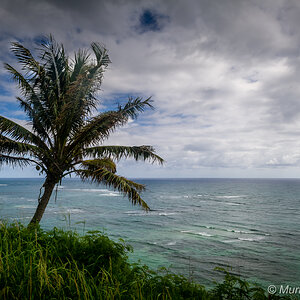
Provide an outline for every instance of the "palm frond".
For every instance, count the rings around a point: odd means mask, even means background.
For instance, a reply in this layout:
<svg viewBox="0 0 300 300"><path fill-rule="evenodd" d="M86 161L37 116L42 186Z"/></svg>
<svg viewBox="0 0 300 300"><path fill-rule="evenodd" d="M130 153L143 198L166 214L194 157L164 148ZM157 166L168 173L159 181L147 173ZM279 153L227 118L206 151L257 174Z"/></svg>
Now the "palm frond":
<svg viewBox="0 0 300 300"><path fill-rule="evenodd" d="M21 65L22 65L22 69L25 70L32 72L33 72L34 75L39 74L42 67L41 66L34 58L29 50L19 43L17 42L13 42L11 48L11 50L17 58Z"/></svg>
<svg viewBox="0 0 300 300"><path fill-rule="evenodd" d="M38 146L43 148L44 150L48 150L48 148L46 144L42 141L40 137L37 136L22 126L2 116L0 116L0 134L3 135L8 135L14 139L18 141L24 141L22 142L32 143Z"/></svg>
<svg viewBox="0 0 300 300"><path fill-rule="evenodd" d="M79 132L75 134L71 143L68 150L73 150L77 146L83 146L87 147L91 144L94 144L107 138L110 133L114 131L116 127L122 126L128 122L129 117L136 118L139 112L143 111L147 106L152 107L150 98L143 100L141 98L137 98L134 100L130 99L124 106L119 106L118 111L111 111L103 113L91 119Z"/></svg>
<svg viewBox="0 0 300 300"><path fill-rule="evenodd" d="M84 151L84 155L88 155L92 157L109 157L116 160L120 160L122 158L134 158L136 161L141 160L145 161L148 160L152 162L157 162L163 164L164 160L160 156L156 155L153 147L144 145L140 146L122 146L116 145L118 146L101 146L86 148Z"/></svg>
<svg viewBox="0 0 300 300"><path fill-rule="evenodd" d="M45 120L49 119L48 118L48 115L41 105L34 105L36 104L31 105L28 101L26 101L19 97L15 98L19 101L20 106L27 114L32 121L32 127L33 131L37 132L39 136L43 139L43 141L47 140L50 145L52 145L52 142L49 134L46 130L45 127Z"/></svg>
<svg viewBox="0 0 300 300"><path fill-rule="evenodd" d="M73 67L71 77L70 75L71 82L75 81L82 72L86 71L88 62L90 56L87 50L80 49L76 52L75 53L73 63Z"/></svg>
<svg viewBox="0 0 300 300"><path fill-rule="evenodd" d="M47 77L46 84L48 91L43 90L44 94L44 98L45 104L48 108L53 120L56 118L61 108L64 103L64 96L68 88L70 80L70 69L68 57L65 53L64 48L62 44L58 44L51 35L42 41L40 49L41 57Z"/></svg>
<svg viewBox="0 0 300 300"><path fill-rule="evenodd" d="M35 155L33 154L39 152L39 148L33 145L25 143L14 141L0 134L0 152L2 153L9 154L9 155L13 153L13 154L22 155Z"/></svg>
<svg viewBox="0 0 300 300"><path fill-rule="evenodd" d="M30 162L31 160L26 158L20 157L16 157L8 155L0 154L0 166L4 164L7 164L12 166L13 167L17 167L15 166L22 167L22 168L26 166L31 163Z"/></svg>
<svg viewBox="0 0 300 300"><path fill-rule="evenodd" d="M118 126L120 126L127 122L127 119L123 115L116 112L105 112L93 118L78 132L74 136L66 150L69 152L77 147L81 148L97 142L102 141L106 138L108 138L109 134Z"/></svg>
<svg viewBox="0 0 300 300"><path fill-rule="evenodd" d="M4 66L6 70L10 73L13 80L18 83L20 89L24 96L28 97L30 99L35 98L36 100L37 96L32 85L30 84L30 80L31 79L27 78L10 65L6 63L5 62Z"/></svg>
<svg viewBox="0 0 300 300"><path fill-rule="evenodd" d="M135 98L130 97L127 103L123 106L119 105L119 113L120 113L127 117L131 117L132 119L136 119L138 115L139 112L143 112L147 106L148 108L154 109L153 105L152 104L153 100L151 100L151 97L148 98L144 100L140 97Z"/></svg>
<svg viewBox="0 0 300 300"><path fill-rule="evenodd" d="M140 205L147 211L150 209L146 202L143 200L139 194L139 192L144 190L145 186L134 182L124 177L115 174L106 169L99 169L95 171L87 170L78 170L77 175L84 181L90 181L96 183L100 183L104 184L109 187L111 187L120 192L125 196L127 196L133 205Z"/></svg>
<svg viewBox="0 0 300 300"><path fill-rule="evenodd" d="M94 95L97 90L99 90L102 81L102 77L104 69L107 65L109 60L106 50L97 44L93 44L93 50L95 54L97 62L96 64L91 61L89 53L85 50L78 50L75 54L75 56L71 70L70 77L70 83L64 94L64 102L56 119L54 122L55 123L60 125L64 120L68 119L69 121L64 123L63 127L59 126L60 130L59 134L62 135L74 134L79 128L83 126L86 120L91 114L94 109L96 109L96 104L97 100Z"/></svg>
<svg viewBox="0 0 300 300"><path fill-rule="evenodd" d="M87 170L92 171L96 171L100 169L106 169L113 173L116 173L116 164L109 158L102 158L104 159L100 159L86 160L81 162L82 167Z"/></svg>
<svg viewBox="0 0 300 300"><path fill-rule="evenodd" d="M91 47L96 57L97 62L97 66L102 66L107 67L111 62L106 48L98 43L93 42L91 45Z"/></svg>
<svg viewBox="0 0 300 300"><path fill-rule="evenodd" d="M9 71L11 75L13 80L17 82L22 93L25 99L18 97L17 98L20 104L21 108L23 108L26 113L31 120L33 120L33 129L35 130L45 139L47 138L49 141L49 137L45 130L48 119L48 114L38 96L33 83L29 82L32 81L24 76L9 64L5 64L5 68Z"/></svg>

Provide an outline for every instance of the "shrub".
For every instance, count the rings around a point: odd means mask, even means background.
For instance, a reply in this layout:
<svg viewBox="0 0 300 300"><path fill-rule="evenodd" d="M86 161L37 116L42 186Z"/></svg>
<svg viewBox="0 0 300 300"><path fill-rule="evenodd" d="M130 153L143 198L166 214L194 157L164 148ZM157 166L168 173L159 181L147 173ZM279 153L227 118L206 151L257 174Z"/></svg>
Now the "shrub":
<svg viewBox="0 0 300 300"><path fill-rule="evenodd" d="M18 223L8 225L3 222L0 226L0 299L107 299L214 299L230 299L234 300L253 299L288 299L277 296L266 296L263 289L254 286L224 270L225 276L223 283L217 283L211 291L196 283L190 281L183 276L170 273L166 268L158 272L151 271L148 267L129 263L127 253L133 249L123 242L116 243L97 231L88 232L85 236L79 236L76 232L60 230L56 228L47 232L38 227L30 230Z"/></svg>

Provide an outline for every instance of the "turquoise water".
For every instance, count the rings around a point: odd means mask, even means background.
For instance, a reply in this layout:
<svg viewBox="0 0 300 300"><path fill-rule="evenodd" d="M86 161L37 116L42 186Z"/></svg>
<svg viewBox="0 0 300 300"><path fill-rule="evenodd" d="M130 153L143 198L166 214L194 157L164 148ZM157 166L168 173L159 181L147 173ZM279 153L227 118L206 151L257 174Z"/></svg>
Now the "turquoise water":
<svg viewBox="0 0 300 300"><path fill-rule="evenodd" d="M284 284L299 286L300 269L300 180L292 179L184 179L136 180L147 185L147 191L142 195L153 211L146 213L139 208L132 206L126 198L102 186L91 185L75 179L66 179L58 189L57 198L52 197L41 223L43 228L51 228L55 226L61 228L76 228L80 234L90 230L102 230L115 240L121 238L133 246L135 251L130 257L134 262L139 259L154 268L165 266L178 273L182 273L204 284L210 284L212 280L220 278L220 274L213 269L217 266L225 267L231 266L233 272L266 286L273 284L277 285ZM42 179L0 179L0 217L7 219L16 219L27 224L34 212Z"/></svg>

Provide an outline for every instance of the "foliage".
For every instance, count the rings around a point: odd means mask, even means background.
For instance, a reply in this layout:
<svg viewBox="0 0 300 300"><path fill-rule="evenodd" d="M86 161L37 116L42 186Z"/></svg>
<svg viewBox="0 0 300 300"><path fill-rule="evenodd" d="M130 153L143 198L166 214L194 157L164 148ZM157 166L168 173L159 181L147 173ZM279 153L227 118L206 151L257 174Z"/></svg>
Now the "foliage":
<svg viewBox="0 0 300 300"><path fill-rule="evenodd" d="M257 299L290 299L277 296L267 297L262 288L253 287L245 281L225 271L225 280L221 283L216 283L213 289L209 290L198 284L190 281L183 276L176 275L165 271L155 272L144 266L128 263L127 252L133 250L123 242L116 243L98 231L88 232L85 236L81 236L71 231L63 231L55 228L47 233L38 227L30 230L17 223L8 225L4 224L0 225L0 299L149 299L233 299Z"/></svg>

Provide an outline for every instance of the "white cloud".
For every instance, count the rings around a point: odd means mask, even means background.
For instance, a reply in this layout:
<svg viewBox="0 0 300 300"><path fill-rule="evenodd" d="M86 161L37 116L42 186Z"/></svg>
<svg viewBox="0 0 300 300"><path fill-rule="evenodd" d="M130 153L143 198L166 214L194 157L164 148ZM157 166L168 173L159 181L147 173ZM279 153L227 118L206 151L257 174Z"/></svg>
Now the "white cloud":
<svg viewBox="0 0 300 300"><path fill-rule="evenodd" d="M37 7L35 1L27 1L24 10L15 7L10 3L4 3L0 11L2 34L0 57L11 62L12 58L7 53L8 40L22 37L29 46L31 39L41 33L52 32L58 40L64 42L68 51L88 45L92 40L101 41L107 46L113 63L105 75L101 97L107 100L118 93L154 96L156 110L141 115L138 122L132 122L112 136L108 143L137 145L152 144L167 162L164 168L153 166L121 162L120 171L133 176L137 174L142 177L169 176L197 176L201 177L220 176L294 176L300 164L298 152L300 120L299 56L298 50L300 45L299 22L300 4L296 0L285 3L278 1L190 1L181 1L110 1L91 1L89 6L79 2L40 1ZM141 34L137 29L142 9L151 9L168 18L160 32L148 31ZM11 101L10 97L0 95L0 101ZM31 17L26 19L26 10ZM9 87L11 94L16 93Z"/></svg>

